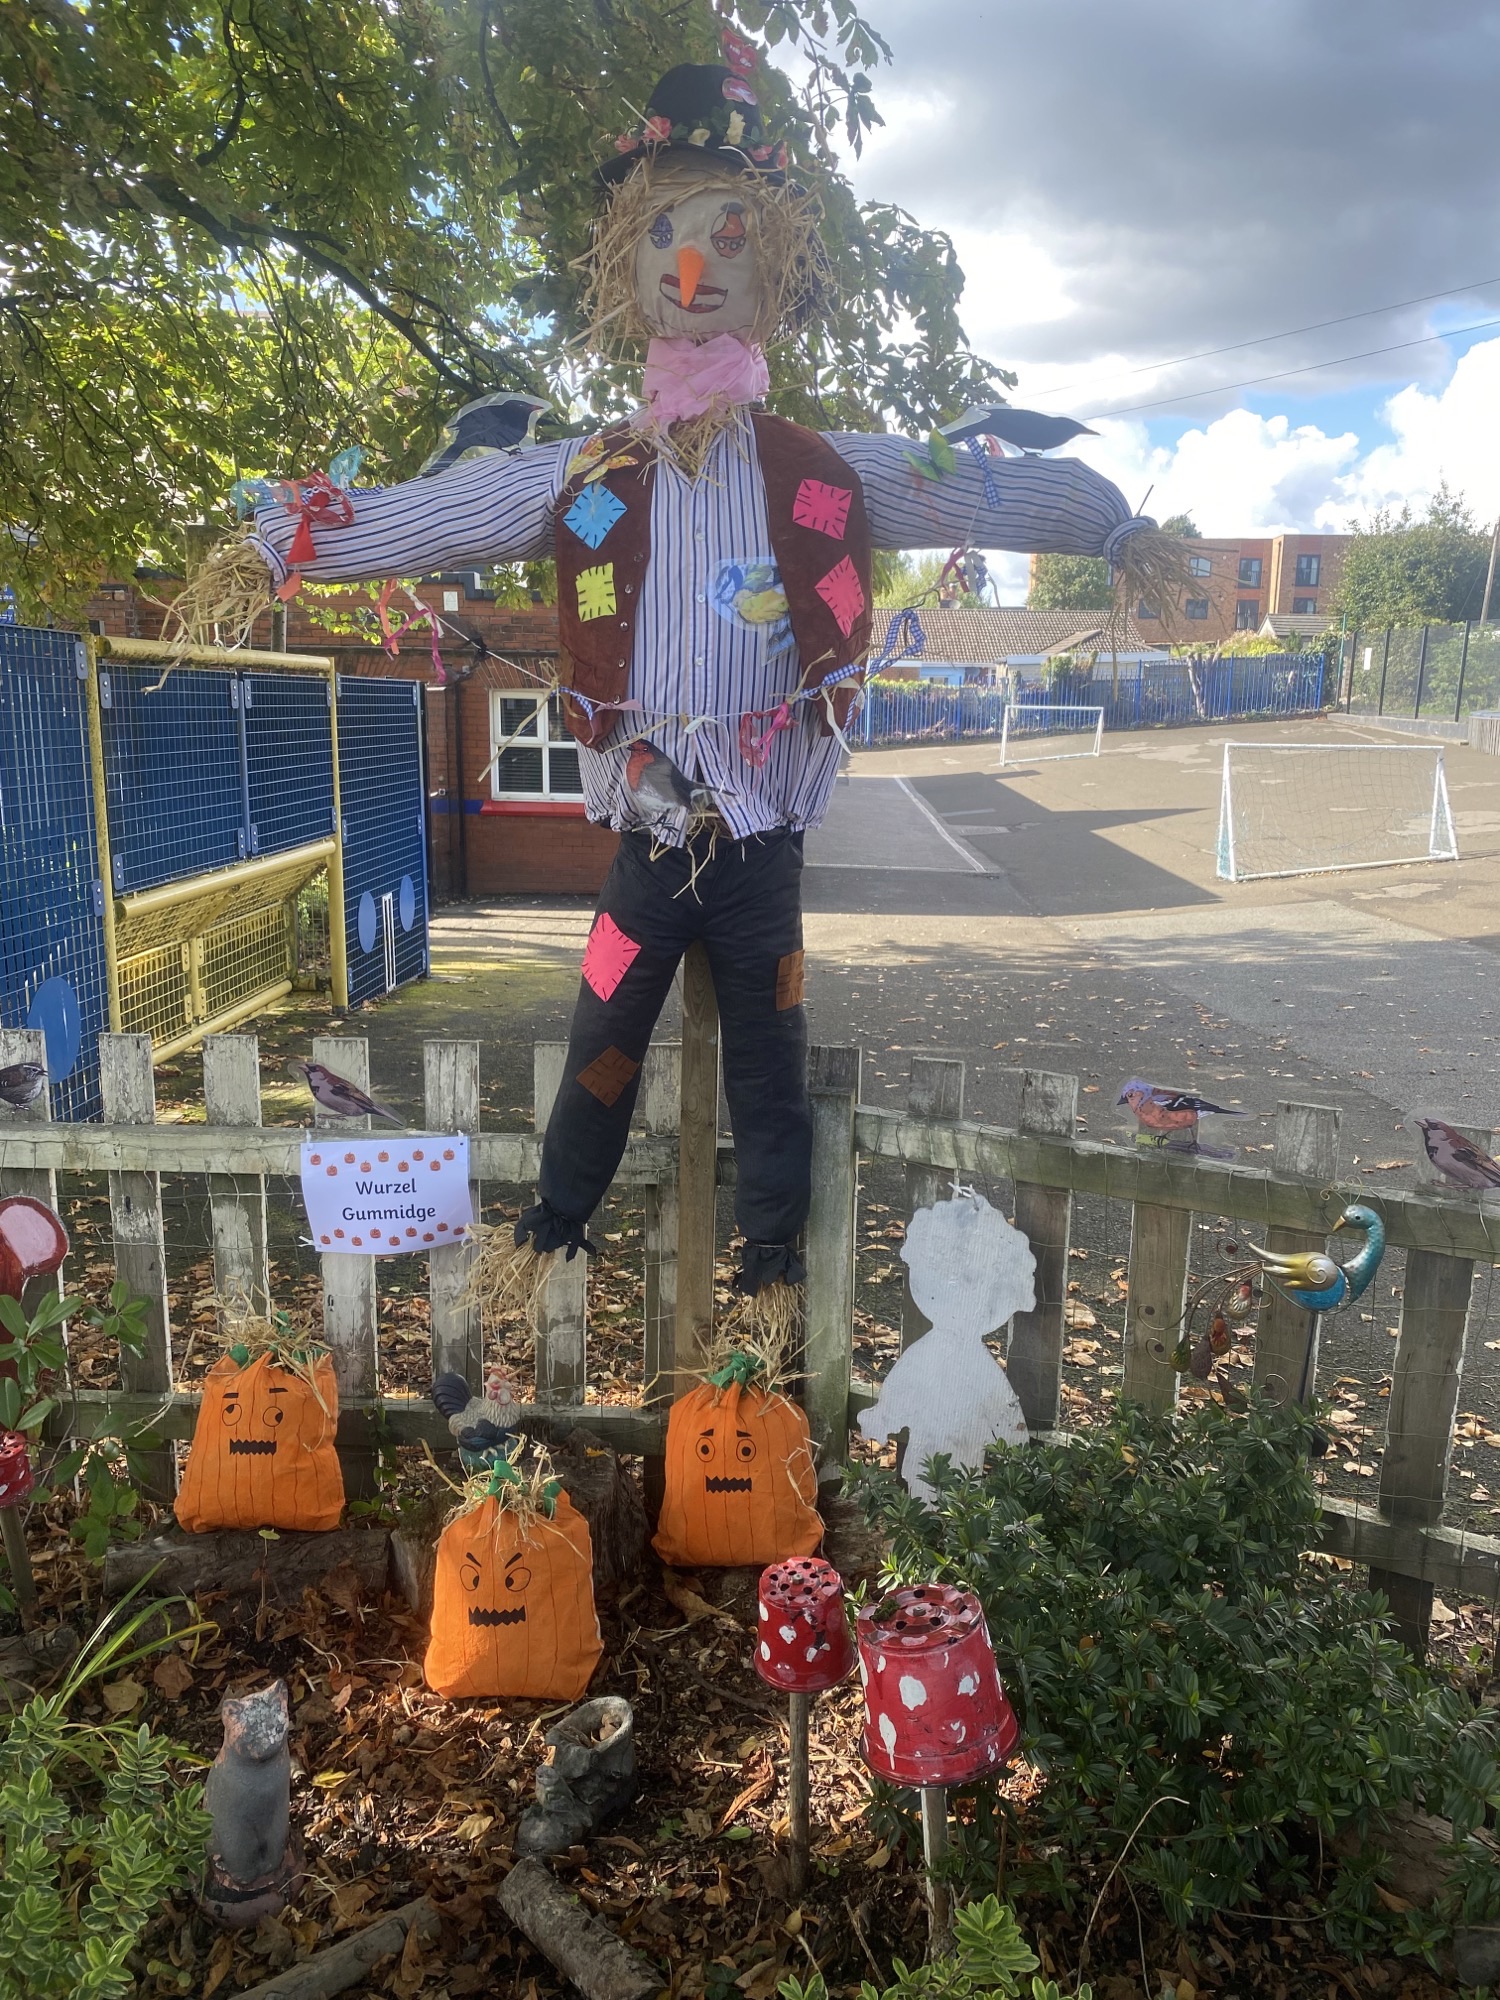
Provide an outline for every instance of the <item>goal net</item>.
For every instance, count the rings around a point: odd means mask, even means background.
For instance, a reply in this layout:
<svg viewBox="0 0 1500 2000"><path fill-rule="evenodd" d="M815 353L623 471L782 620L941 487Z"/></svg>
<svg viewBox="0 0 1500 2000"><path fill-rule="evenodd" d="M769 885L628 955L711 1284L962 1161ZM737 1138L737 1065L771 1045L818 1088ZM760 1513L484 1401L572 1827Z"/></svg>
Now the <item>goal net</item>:
<svg viewBox="0 0 1500 2000"><path fill-rule="evenodd" d="M1101 707L1054 704L1007 704L1003 713L999 763L1032 762L1101 755L1105 710Z"/></svg>
<svg viewBox="0 0 1500 2000"><path fill-rule="evenodd" d="M1441 747L1421 745L1230 743L1224 750L1217 869L1220 879L1238 881L1458 858Z"/></svg>

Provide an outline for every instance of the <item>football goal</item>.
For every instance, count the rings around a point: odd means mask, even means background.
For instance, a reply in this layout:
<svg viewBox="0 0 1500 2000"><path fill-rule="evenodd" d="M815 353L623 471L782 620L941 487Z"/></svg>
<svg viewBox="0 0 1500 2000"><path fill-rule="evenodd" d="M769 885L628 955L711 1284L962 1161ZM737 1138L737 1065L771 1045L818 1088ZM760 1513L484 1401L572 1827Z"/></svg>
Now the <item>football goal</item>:
<svg viewBox="0 0 1500 2000"><path fill-rule="evenodd" d="M1103 707L1040 703L1032 704L1008 703L1003 711L999 765L1101 755L1104 720Z"/></svg>
<svg viewBox="0 0 1500 2000"><path fill-rule="evenodd" d="M1217 868L1220 879L1239 881L1458 858L1441 747L1424 745L1228 743L1224 749Z"/></svg>

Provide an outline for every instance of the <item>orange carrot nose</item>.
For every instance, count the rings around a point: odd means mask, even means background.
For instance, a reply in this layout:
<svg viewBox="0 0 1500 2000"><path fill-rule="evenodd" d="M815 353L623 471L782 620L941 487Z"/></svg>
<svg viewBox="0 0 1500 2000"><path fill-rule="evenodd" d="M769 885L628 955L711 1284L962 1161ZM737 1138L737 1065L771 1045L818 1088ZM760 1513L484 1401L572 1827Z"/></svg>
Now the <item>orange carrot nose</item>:
<svg viewBox="0 0 1500 2000"><path fill-rule="evenodd" d="M684 308L690 306L705 270L705 258L697 248L685 247L678 251L676 259L681 303Z"/></svg>

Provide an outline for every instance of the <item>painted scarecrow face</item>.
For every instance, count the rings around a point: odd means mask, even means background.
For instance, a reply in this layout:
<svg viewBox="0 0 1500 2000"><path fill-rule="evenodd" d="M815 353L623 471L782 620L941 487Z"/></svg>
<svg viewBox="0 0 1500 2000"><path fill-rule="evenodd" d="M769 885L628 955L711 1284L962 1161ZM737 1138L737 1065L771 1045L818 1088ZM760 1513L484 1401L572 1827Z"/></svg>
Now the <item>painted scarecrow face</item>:
<svg viewBox="0 0 1500 2000"><path fill-rule="evenodd" d="M707 177L695 167L672 165L658 173L661 202L636 249L635 292L641 313L653 333L703 341L722 333L752 334L764 306L752 207L745 191L730 179Z"/></svg>
<svg viewBox="0 0 1500 2000"><path fill-rule="evenodd" d="M337 1525L345 1498L336 1451L337 1393L330 1358L318 1361L312 1381L298 1369L281 1367L266 1354L242 1366L226 1355L207 1373L194 1439L176 1509L180 1524L194 1531L222 1528L326 1529Z"/></svg>
<svg viewBox="0 0 1500 2000"><path fill-rule="evenodd" d="M560 1493L552 1516L522 1522L490 1497L450 1523L438 1543L430 1637L423 1670L429 1686L446 1697L477 1696L576 1700L584 1693L602 1649L593 1593L592 1550L586 1522Z"/></svg>
<svg viewBox="0 0 1500 2000"><path fill-rule="evenodd" d="M677 1400L670 1413L666 1457L666 1492L654 1546L668 1563L735 1567L811 1553L821 1539L821 1524L815 1511L816 1479L806 1419L799 1407L780 1395L732 1385L721 1391L705 1384Z"/></svg>

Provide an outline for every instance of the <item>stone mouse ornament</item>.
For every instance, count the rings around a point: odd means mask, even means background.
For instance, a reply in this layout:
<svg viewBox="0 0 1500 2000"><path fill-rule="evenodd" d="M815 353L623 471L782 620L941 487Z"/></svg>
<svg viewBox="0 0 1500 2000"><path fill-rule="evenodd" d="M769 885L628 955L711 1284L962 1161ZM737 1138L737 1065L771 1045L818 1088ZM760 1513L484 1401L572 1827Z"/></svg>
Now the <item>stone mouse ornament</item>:
<svg viewBox="0 0 1500 2000"><path fill-rule="evenodd" d="M828 809L872 638L874 550L985 546L1103 557L1122 575L1122 601L1176 597L1181 545L1135 516L1115 485L1074 460L998 455L983 442L989 404L969 408L950 439L810 429L769 412L767 348L816 324L831 281L816 200L793 178L785 145L762 121L755 49L726 31L723 63L683 62L660 79L639 122L592 177L600 203L588 259L591 340L605 360L644 359L641 407L586 438L533 443L529 417L513 447L462 455L443 472L381 489L332 488L325 474L284 485L257 513L253 532L205 565L176 606L186 631L213 620L247 631L274 588L428 574L462 565L555 559L561 651L556 680L588 817L622 835L586 949L565 1069L545 1133L537 1200L510 1232L482 1238L477 1296L536 1300L549 1258L591 1250L586 1226L622 1158L650 1036L688 946L705 945L719 1008L725 1089L736 1146L735 1218L745 1243L734 1285L775 1324L787 1308L769 1295L805 1277L796 1244L809 1214L811 1161L801 906L802 836Z"/></svg>
<svg viewBox="0 0 1500 2000"><path fill-rule="evenodd" d="M429 1642L424 1661L426 1683L440 1695L576 1700L583 1695L603 1650L594 1599L592 1548L588 1525L540 1459L525 1473L504 1458L466 1482L463 1502L438 1542Z"/></svg>
<svg viewBox="0 0 1500 2000"><path fill-rule="evenodd" d="M914 1301L932 1323L930 1329L901 1354L882 1385L876 1402L860 1415L860 1432L875 1443L905 1430L909 1433L902 1474L910 1491L925 1499L934 1497L923 1468L934 1454L947 1453L955 1467L979 1469L987 1447L996 1442L1023 1444L1029 1435L1018 1396L984 1340L1019 1312L1033 1309L1035 1261L1027 1239L973 1189L956 1188L952 1199L915 1212L901 1251Z"/></svg>

